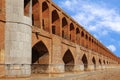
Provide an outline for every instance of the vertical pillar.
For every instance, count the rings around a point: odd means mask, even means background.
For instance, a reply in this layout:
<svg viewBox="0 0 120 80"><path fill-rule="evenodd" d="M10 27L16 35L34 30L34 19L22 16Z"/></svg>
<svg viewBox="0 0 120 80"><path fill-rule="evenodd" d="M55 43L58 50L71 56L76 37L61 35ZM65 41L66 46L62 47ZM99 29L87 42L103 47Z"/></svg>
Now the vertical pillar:
<svg viewBox="0 0 120 80"><path fill-rule="evenodd" d="M5 68L6 72L5 75L11 77L11 76L13 77L17 77L30 76L31 72L31 27L32 23L31 18L32 11L30 10L28 10L29 15L27 16L24 15L24 0L6 0L6 17L5 34ZM31 0L30 0L29 5L31 6L32 4ZM27 9L31 9L31 7L30 7Z"/></svg>

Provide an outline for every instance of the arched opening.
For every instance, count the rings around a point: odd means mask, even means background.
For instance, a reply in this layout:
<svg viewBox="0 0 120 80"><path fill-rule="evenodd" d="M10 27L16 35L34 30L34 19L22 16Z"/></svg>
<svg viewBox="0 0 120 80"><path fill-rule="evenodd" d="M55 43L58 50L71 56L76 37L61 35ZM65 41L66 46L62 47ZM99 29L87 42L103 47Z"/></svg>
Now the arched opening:
<svg viewBox="0 0 120 80"><path fill-rule="evenodd" d="M30 15L30 0L24 0L24 15L29 17Z"/></svg>
<svg viewBox="0 0 120 80"><path fill-rule="evenodd" d="M68 72L75 70L74 69L74 59L71 51L68 49L65 53L63 57L63 61L65 65L65 71Z"/></svg>
<svg viewBox="0 0 120 80"><path fill-rule="evenodd" d="M91 37L89 37L89 49L91 49Z"/></svg>
<svg viewBox="0 0 120 80"><path fill-rule="evenodd" d="M104 66L106 64L105 61L106 60L103 60Z"/></svg>
<svg viewBox="0 0 120 80"><path fill-rule="evenodd" d="M32 0L32 25L35 27L39 27L40 29L40 13L41 15L40 10L40 6L38 0Z"/></svg>
<svg viewBox="0 0 120 80"><path fill-rule="evenodd" d="M99 61L100 68L102 68L102 63L100 58Z"/></svg>
<svg viewBox="0 0 120 80"><path fill-rule="evenodd" d="M99 64L102 65L101 59L99 59Z"/></svg>
<svg viewBox="0 0 120 80"><path fill-rule="evenodd" d="M76 28L76 43L79 44L80 44L80 32L79 28Z"/></svg>
<svg viewBox="0 0 120 80"><path fill-rule="evenodd" d="M65 17L62 19L62 37L66 39L68 39L68 23Z"/></svg>
<svg viewBox="0 0 120 80"><path fill-rule="evenodd" d="M109 64L108 60L107 63L108 64Z"/></svg>
<svg viewBox="0 0 120 80"><path fill-rule="evenodd" d="M88 36L87 33L85 37L86 39L86 45L85 45L87 49L88 47Z"/></svg>
<svg viewBox="0 0 120 80"><path fill-rule="evenodd" d="M82 58L82 61L84 65L84 70L86 71L88 67L88 61L86 55L84 54Z"/></svg>
<svg viewBox="0 0 120 80"><path fill-rule="evenodd" d="M50 26L50 22L49 18L50 20L49 13L49 8L47 3L45 2L43 2L42 5L42 24L43 30L48 31L46 32L50 32L50 27L49 24Z"/></svg>
<svg viewBox="0 0 120 80"><path fill-rule="evenodd" d="M84 46L84 32L82 30L81 35L81 45Z"/></svg>
<svg viewBox="0 0 120 80"><path fill-rule="evenodd" d="M47 48L43 42L41 41L37 43L32 47L32 73L43 73L47 72L49 61L49 52Z"/></svg>
<svg viewBox="0 0 120 80"><path fill-rule="evenodd" d="M94 57L93 56L92 61L94 65L94 69L96 69L96 61Z"/></svg>
<svg viewBox="0 0 120 80"><path fill-rule="evenodd" d="M94 42L92 38L92 50L94 50Z"/></svg>
<svg viewBox="0 0 120 80"><path fill-rule="evenodd" d="M52 34L55 34L60 36L60 18L59 18L58 12L56 10L52 11ZM53 27L54 26L54 27ZM53 29L54 28L54 29Z"/></svg>
<svg viewBox="0 0 120 80"><path fill-rule="evenodd" d="M75 32L73 23L71 23L70 26L70 40L73 42L75 42Z"/></svg>

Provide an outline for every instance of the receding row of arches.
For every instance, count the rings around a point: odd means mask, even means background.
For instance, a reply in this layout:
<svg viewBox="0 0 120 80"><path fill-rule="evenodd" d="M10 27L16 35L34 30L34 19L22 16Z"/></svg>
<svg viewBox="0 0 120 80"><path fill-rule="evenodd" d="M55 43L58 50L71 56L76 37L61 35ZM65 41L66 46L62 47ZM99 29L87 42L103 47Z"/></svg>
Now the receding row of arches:
<svg viewBox="0 0 120 80"><path fill-rule="evenodd" d="M33 26L41 28L45 31L56 35L60 36L65 39L67 39L78 44L79 45L81 45L87 48L97 51L97 48L95 47L99 46L98 43L98 41L96 40L81 27L77 24L76 24L67 17L63 16L62 17L61 19L60 16L61 18L59 11L56 10L58 9L52 9L54 10L50 11L50 6L48 2L46 1L42 2L42 9L40 6L40 2L36 0L35 1L33 0L33 11L32 20ZM40 10L41 8L41 12L40 14Z"/></svg>
<svg viewBox="0 0 120 80"><path fill-rule="evenodd" d="M32 69L34 73L34 70L42 66L41 70L42 68L43 70L42 71L48 70L49 64L49 51L45 44L43 43L45 42L40 41L39 42L35 44L32 48L32 64L35 65L37 65L33 68ZM75 58L74 58L73 54L69 48L64 54L62 58L62 59L64 63L64 69L66 72L73 71L74 71L75 62ZM84 54L81 59L82 62L84 66L84 70L87 70L88 66L88 59L86 55L87 54ZM94 65L94 69L96 69L96 60L94 56L92 59L92 61ZM103 62L105 65L105 59L102 63L101 59L99 59L99 64L101 67Z"/></svg>
<svg viewBox="0 0 120 80"><path fill-rule="evenodd" d="M64 14L61 16L59 11L55 8L54 7L52 11L50 8L51 6L49 2L45 1L41 1L41 2L38 0L32 0L32 21L32 25L36 27L43 28L44 31L57 35L76 43L90 49L95 51L101 54L105 54L106 55L111 53L105 48L104 47L104 46L92 36L88 33L81 27L73 21L64 15ZM24 0L24 14L28 16L30 15L28 13L30 12L29 7L30 9L30 2L31 0Z"/></svg>

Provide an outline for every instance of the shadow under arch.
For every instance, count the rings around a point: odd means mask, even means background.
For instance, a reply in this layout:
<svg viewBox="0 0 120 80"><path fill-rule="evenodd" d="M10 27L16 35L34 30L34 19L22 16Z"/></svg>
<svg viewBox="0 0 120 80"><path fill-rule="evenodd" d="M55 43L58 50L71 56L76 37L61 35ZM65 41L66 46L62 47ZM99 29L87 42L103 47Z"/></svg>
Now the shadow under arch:
<svg viewBox="0 0 120 80"><path fill-rule="evenodd" d="M39 41L39 42L35 44L32 48L32 73L46 73L48 68L49 60L49 52L45 44L41 41Z"/></svg>
<svg viewBox="0 0 120 80"><path fill-rule="evenodd" d="M92 61L94 65L94 70L96 70L96 61L94 57L93 56Z"/></svg>
<svg viewBox="0 0 120 80"><path fill-rule="evenodd" d="M32 25L35 27L41 28L40 23L40 14L42 13L39 12L40 8L40 4L38 0L32 0Z"/></svg>
<svg viewBox="0 0 120 80"><path fill-rule="evenodd" d="M88 61L86 56L85 53L82 57L82 61L84 65L84 71L86 71L88 67Z"/></svg>
<svg viewBox="0 0 120 80"><path fill-rule="evenodd" d="M75 42L75 28L73 23L71 23L70 26L70 40L73 42Z"/></svg>
<svg viewBox="0 0 120 80"><path fill-rule="evenodd" d="M79 28L76 28L76 43L79 44L80 44L80 32Z"/></svg>
<svg viewBox="0 0 120 80"><path fill-rule="evenodd" d="M60 36L60 21L59 12L58 14L57 10L53 10L52 13L52 21L51 19L52 23L52 34L54 34Z"/></svg>
<svg viewBox="0 0 120 80"><path fill-rule="evenodd" d="M62 38L68 39L68 22L66 18L64 16L62 19Z"/></svg>
<svg viewBox="0 0 120 80"><path fill-rule="evenodd" d="M44 30L48 32L50 32L50 26L49 28L50 23L50 19L48 18L50 18L49 14L50 16L49 7L46 1L45 0L42 4L42 25Z"/></svg>
<svg viewBox="0 0 120 80"><path fill-rule="evenodd" d="M68 49L65 53L63 57L63 61L65 65L64 68L65 66L65 71L68 72L75 70L74 69L74 58L71 51Z"/></svg>
<svg viewBox="0 0 120 80"><path fill-rule="evenodd" d="M101 59L99 59L99 64L102 65Z"/></svg>

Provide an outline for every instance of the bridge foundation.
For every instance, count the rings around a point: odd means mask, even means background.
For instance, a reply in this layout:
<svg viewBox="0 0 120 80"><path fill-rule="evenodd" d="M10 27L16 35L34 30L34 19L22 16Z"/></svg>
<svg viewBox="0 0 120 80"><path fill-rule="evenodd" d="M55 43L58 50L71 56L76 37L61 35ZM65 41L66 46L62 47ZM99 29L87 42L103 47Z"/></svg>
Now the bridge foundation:
<svg viewBox="0 0 120 80"><path fill-rule="evenodd" d="M32 25L31 16L25 16L24 13L24 0L7 0L5 1L6 7L6 16L5 33L5 75L9 77L15 77L17 76L21 77L26 76L30 76L31 74L31 32L32 34L31 25ZM31 14L31 9L30 11L29 9L30 13L28 14ZM27 2L30 3L31 5L31 2Z"/></svg>

